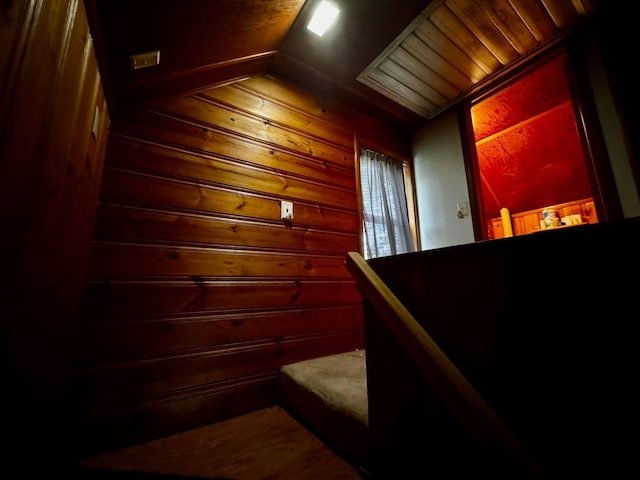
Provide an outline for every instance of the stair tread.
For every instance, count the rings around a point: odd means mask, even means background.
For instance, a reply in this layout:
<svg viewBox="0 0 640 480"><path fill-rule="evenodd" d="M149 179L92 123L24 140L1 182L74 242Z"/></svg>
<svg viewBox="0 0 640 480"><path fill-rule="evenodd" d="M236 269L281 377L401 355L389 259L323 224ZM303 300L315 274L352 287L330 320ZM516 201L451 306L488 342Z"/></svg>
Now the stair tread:
<svg viewBox="0 0 640 480"><path fill-rule="evenodd" d="M286 365L281 368L281 373L291 378L295 383L320 397L324 403L333 408L353 417L364 425L368 425L368 413L365 354L364 349L311 359Z"/></svg>
<svg viewBox="0 0 640 480"><path fill-rule="evenodd" d="M291 413L346 457L358 464L362 465L366 457L368 442L368 406L365 349L315 358L285 365L280 368L280 381L283 404Z"/></svg>

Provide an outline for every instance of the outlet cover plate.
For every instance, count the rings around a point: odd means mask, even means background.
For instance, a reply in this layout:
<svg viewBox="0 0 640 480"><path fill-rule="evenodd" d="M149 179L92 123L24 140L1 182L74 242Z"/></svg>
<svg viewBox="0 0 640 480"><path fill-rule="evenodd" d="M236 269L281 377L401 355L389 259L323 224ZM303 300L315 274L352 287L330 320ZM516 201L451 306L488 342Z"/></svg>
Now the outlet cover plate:
<svg viewBox="0 0 640 480"><path fill-rule="evenodd" d="M160 60L160 51L153 51L132 55L130 57L130 68L133 70L137 70L143 68L154 66L159 64Z"/></svg>

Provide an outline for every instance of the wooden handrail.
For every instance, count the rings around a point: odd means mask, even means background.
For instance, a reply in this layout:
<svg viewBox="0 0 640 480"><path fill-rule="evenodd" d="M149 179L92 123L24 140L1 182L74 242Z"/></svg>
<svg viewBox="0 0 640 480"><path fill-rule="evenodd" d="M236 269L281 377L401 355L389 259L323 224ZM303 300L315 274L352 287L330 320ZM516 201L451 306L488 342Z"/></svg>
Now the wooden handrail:
<svg viewBox="0 0 640 480"><path fill-rule="evenodd" d="M540 467L510 430L423 328L358 252L347 252L345 265L357 283L359 288L393 332L424 375L461 425L478 443L494 456L494 460L499 464L505 460L505 453L518 471L519 478L545 478Z"/></svg>

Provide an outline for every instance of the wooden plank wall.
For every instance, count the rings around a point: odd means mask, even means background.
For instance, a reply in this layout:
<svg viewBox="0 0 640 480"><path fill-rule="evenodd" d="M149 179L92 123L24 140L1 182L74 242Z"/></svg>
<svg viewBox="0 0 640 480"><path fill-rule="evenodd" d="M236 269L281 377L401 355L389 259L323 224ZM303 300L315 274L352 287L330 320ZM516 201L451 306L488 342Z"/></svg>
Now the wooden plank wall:
<svg viewBox="0 0 640 480"><path fill-rule="evenodd" d="M358 221L354 161L354 131L377 122L357 122L350 116L327 108L313 98L273 78L262 76L167 101L115 121L110 135L90 265L78 386L88 418L87 433L98 443L98 449L140 441L259 409L278 403L278 370L281 365L314 357L363 348L361 296L344 265L346 251L358 250ZM293 201L294 222L287 224L279 218L281 200ZM373 131L368 132L387 148L396 149L397 139Z"/></svg>
<svg viewBox="0 0 640 480"><path fill-rule="evenodd" d="M31 1L1 3L0 13L0 211L3 227L0 237L4 254L0 293L0 367L2 390L3 431L9 440L3 458L31 471L44 465L50 468L68 455L66 430L70 421L70 385L75 335L81 304L110 119L84 6L81 0Z"/></svg>

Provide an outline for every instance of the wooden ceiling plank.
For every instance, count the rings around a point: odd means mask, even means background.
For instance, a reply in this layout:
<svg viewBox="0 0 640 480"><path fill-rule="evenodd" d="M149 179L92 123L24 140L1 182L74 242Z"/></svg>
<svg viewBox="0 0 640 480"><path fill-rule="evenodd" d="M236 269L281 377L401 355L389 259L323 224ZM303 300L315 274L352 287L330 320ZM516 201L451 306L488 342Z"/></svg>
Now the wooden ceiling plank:
<svg viewBox="0 0 640 480"><path fill-rule="evenodd" d="M419 25L427 19L429 18L433 11L440 7L440 5L446 0L433 0L428 3L426 8L408 25L405 28L396 38L383 49L374 60L370 62L368 66L359 74L365 78L369 71L375 70L379 65L383 61L388 57L390 53L400 45L408 35L412 34Z"/></svg>
<svg viewBox="0 0 640 480"><path fill-rule="evenodd" d="M510 0L510 4L534 37L539 43L554 36L558 31L557 27L543 4L538 0Z"/></svg>
<svg viewBox="0 0 640 480"><path fill-rule="evenodd" d="M408 103L413 104L426 111L431 111L436 109L437 105L402 83L395 78L391 77L380 69L372 70L370 77L378 83L396 92L396 95L403 99Z"/></svg>
<svg viewBox="0 0 640 480"><path fill-rule="evenodd" d="M500 31L511 44L520 56L524 55L536 47L538 42L518 15L509 1L510 0L486 0L480 3L480 4L494 22Z"/></svg>
<svg viewBox="0 0 640 480"><path fill-rule="evenodd" d="M464 91L472 87L473 83L469 77L465 75L453 65L450 63L437 52L423 42L414 34L410 34L402 44L402 48L415 57L422 63L426 65L434 71L439 72L439 75L446 79L456 90Z"/></svg>
<svg viewBox="0 0 640 480"><path fill-rule="evenodd" d="M495 19L489 15L488 10L481 7L473 0L449 0L445 3L451 11L457 15L460 20L477 38L486 48L503 66L507 65L518 58L518 53L514 47L498 27Z"/></svg>
<svg viewBox="0 0 640 480"><path fill-rule="evenodd" d="M378 68L383 72L387 74L413 91L417 92L422 96L434 104L438 107L442 107L451 99L445 96L430 84L417 77L397 63L389 58L381 63Z"/></svg>
<svg viewBox="0 0 640 480"><path fill-rule="evenodd" d="M594 10L594 5L592 0L572 0L573 5L577 13L582 16L590 15Z"/></svg>
<svg viewBox="0 0 640 480"><path fill-rule="evenodd" d="M572 2L568 2L567 0L541 0L544 6L557 27L561 30L565 29L574 23L577 17L577 13Z"/></svg>
<svg viewBox="0 0 640 480"><path fill-rule="evenodd" d="M502 66L498 60L477 37L460 19L458 15L449 8L447 3L435 11L431 17L431 22L446 36L463 51L488 75L492 74Z"/></svg>
<svg viewBox="0 0 640 480"><path fill-rule="evenodd" d="M427 119L432 111L436 110L437 106L388 75L378 69L370 71L367 79L369 85L388 96L394 99L408 108L425 117Z"/></svg>
<svg viewBox="0 0 640 480"><path fill-rule="evenodd" d="M393 51L389 58L398 64L403 68L420 79L426 84L430 85L445 97L449 99L455 98L461 93L461 89L457 88L446 79L410 53L401 46Z"/></svg>
<svg viewBox="0 0 640 480"><path fill-rule="evenodd" d="M461 72L475 84L483 80L488 74L464 51L460 48L434 24L430 20L421 25L415 32L416 36L423 42L429 46L443 58Z"/></svg>

